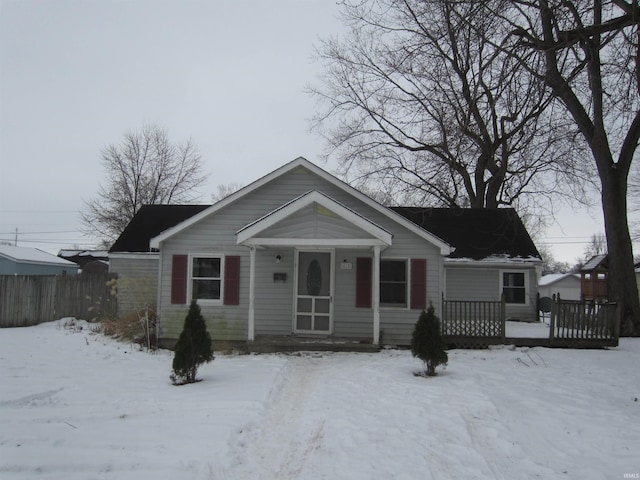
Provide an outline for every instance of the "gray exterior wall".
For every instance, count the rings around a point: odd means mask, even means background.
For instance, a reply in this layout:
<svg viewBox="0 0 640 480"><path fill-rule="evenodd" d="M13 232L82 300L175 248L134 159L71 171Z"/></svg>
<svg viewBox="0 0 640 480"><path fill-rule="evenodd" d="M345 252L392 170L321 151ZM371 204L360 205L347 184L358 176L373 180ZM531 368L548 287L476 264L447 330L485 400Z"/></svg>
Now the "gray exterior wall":
<svg viewBox="0 0 640 480"><path fill-rule="evenodd" d="M502 293L500 286L502 272L512 271L525 272L528 278L527 301L526 305L507 304L505 308L507 319L526 321L537 321L537 276L535 267L530 265L522 266L515 266L511 264L507 264L500 266L474 266L470 267L458 264L445 264L445 275L446 281L445 300L492 301L499 301Z"/></svg>
<svg viewBox="0 0 640 480"><path fill-rule="evenodd" d="M110 255L110 272L118 275L117 284L118 316L121 317L133 314L149 305L155 308L157 302L159 254L125 254Z"/></svg>
<svg viewBox="0 0 640 480"><path fill-rule="evenodd" d="M174 254L200 254L237 255L241 256L240 287L240 304L236 306L200 306L214 340L247 340L249 294L249 248L236 244L236 231L310 190L319 190L394 234L393 245L382 252L381 258L427 258L427 298L440 311L440 301L442 261L439 249L339 188L302 167L281 176L243 196L236 201L166 240L161 244L161 338L174 339L179 335L189 305L171 305L171 262ZM293 322L294 252L292 248L257 249L256 261L255 334L291 334ZM334 336L360 338L373 338L373 310L355 308L355 263L358 256L373 256L371 249L337 249L335 253ZM319 214L313 219L300 212L268 229L273 236L312 238L319 232L329 232L339 238L356 238L363 235L341 219ZM410 343L411 333L420 312L407 308L397 309L381 309L380 316L383 343L406 345ZM340 270L338 263L345 259L353 263L353 270ZM273 282L273 273L287 273L287 282ZM281 254L282 260L276 264L274 259L276 254Z"/></svg>
<svg viewBox="0 0 640 480"><path fill-rule="evenodd" d="M76 265L52 265L22 262L18 262L4 257L0 257L0 275L72 275L76 275L79 267Z"/></svg>

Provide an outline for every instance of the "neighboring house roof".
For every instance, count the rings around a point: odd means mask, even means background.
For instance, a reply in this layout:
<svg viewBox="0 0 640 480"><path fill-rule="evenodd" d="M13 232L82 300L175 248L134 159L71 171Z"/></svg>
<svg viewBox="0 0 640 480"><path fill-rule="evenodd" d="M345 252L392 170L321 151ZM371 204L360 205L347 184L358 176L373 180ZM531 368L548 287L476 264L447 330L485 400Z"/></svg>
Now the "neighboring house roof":
<svg viewBox="0 0 640 480"><path fill-rule="evenodd" d="M605 253L601 255L595 255L588 261L585 264L580 271L585 272L592 271L599 267L606 269L608 268L608 257Z"/></svg>
<svg viewBox="0 0 640 480"><path fill-rule="evenodd" d="M501 209L463 209L407 207L390 207L395 211L421 227L433 233L455 247L455 251L448 256L452 259L471 259L475 260L492 259L513 259L540 260L540 255L520 218L514 209L507 208Z"/></svg>
<svg viewBox="0 0 640 480"><path fill-rule="evenodd" d="M576 274L568 273L562 274L548 274L541 277L538 283L540 287L550 286L559 282L567 278L573 278L579 282L580 280L580 275Z"/></svg>
<svg viewBox="0 0 640 480"><path fill-rule="evenodd" d="M47 265L65 266L78 268L78 265L70 261L58 257L54 255L35 248L22 247L5 245L0 245L0 256L4 257L19 263L25 263Z"/></svg>
<svg viewBox="0 0 640 480"><path fill-rule="evenodd" d="M147 252L151 251L150 244L150 239L160 234L164 231L197 214L211 206L209 205L144 205L139 210L113 245L108 253L135 252Z"/></svg>
<svg viewBox="0 0 640 480"><path fill-rule="evenodd" d="M230 195L185 221L170 228L154 238L150 242L152 248L159 248L159 244L163 241L232 203L287 172L301 168L305 168L330 183L346 192L386 216L438 247L443 255L451 252L451 245L429 231L423 229L407 219L375 201L366 195L335 177L302 157L299 157Z"/></svg>
<svg viewBox="0 0 640 480"><path fill-rule="evenodd" d="M58 257L68 260L77 264L84 268L89 263L96 261L104 260L108 261L108 251L104 250L89 250L67 249L61 249L58 253Z"/></svg>

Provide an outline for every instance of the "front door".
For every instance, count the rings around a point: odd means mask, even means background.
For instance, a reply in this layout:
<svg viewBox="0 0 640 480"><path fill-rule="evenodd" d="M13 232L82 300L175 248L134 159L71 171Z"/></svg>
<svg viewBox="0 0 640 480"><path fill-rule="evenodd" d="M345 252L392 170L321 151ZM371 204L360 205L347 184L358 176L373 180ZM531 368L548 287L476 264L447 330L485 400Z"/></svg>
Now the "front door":
<svg viewBox="0 0 640 480"><path fill-rule="evenodd" d="M297 275L294 320L294 332L303 333L330 334L332 329L332 282L333 274L332 270L333 258L333 253L329 251L297 251Z"/></svg>

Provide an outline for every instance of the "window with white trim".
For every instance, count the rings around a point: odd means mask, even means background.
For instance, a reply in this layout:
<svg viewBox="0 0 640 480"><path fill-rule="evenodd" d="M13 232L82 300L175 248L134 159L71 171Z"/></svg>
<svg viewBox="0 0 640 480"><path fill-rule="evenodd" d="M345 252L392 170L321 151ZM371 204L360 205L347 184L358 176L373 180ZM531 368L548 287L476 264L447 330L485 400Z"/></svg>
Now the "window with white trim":
<svg viewBox="0 0 640 480"><path fill-rule="evenodd" d="M222 258L218 256L197 256L192 257L191 274L191 298L199 300L212 300L217 301L221 300L222 272Z"/></svg>
<svg viewBox="0 0 640 480"><path fill-rule="evenodd" d="M408 269L406 260L380 260L380 305L386 307L407 307L407 287Z"/></svg>
<svg viewBox="0 0 640 480"><path fill-rule="evenodd" d="M524 305L528 303L527 296L528 279L527 272L523 271L501 271L501 277L502 291L506 304L517 304Z"/></svg>

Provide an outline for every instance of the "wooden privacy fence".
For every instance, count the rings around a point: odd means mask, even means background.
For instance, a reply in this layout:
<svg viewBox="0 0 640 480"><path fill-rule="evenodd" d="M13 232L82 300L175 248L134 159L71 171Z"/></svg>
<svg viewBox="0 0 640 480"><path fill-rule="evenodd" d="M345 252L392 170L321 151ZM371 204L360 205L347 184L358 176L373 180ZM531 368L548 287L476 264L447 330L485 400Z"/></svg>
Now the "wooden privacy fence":
<svg viewBox="0 0 640 480"><path fill-rule="evenodd" d="M446 300L442 298L442 314L441 329L447 343L458 346L476 346L505 343L505 305L504 298L500 301L472 301Z"/></svg>
<svg viewBox="0 0 640 480"><path fill-rule="evenodd" d="M66 317L74 317L84 319L91 319L107 315L115 315L117 311L117 303L115 292L111 285L116 276L112 274L91 274L89 275L76 275L50 276L0 275L0 327L13 327L34 325Z"/></svg>
<svg viewBox="0 0 640 480"><path fill-rule="evenodd" d="M619 338L619 312L615 303L600 303L593 301L577 301L561 300L559 295L554 295L551 308L549 341L551 345L563 344L576 347L596 347L617 346Z"/></svg>

